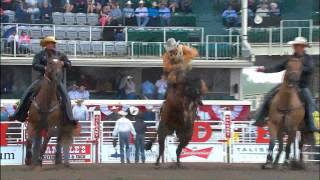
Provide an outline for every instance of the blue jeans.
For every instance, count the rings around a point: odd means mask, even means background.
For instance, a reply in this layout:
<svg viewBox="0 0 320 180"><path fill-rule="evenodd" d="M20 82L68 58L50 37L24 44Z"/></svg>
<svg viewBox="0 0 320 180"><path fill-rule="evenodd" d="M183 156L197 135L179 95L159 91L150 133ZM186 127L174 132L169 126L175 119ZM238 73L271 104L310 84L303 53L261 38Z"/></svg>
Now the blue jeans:
<svg viewBox="0 0 320 180"><path fill-rule="evenodd" d="M159 92L158 96L158 100L164 100L165 98L165 94L160 94Z"/></svg>
<svg viewBox="0 0 320 180"><path fill-rule="evenodd" d="M145 154L144 145L145 135L143 134L137 134L135 142L135 162L139 162L139 156L141 152L141 159L144 164L145 160Z"/></svg>
<svg viewBox="0 0 320 180"><path fill-rule="evenodd" d="M121 163L124 163L124 149L125 147L126 159L128 163L130 158L129 146L130 132L119 132L119 136L120 148L120 153Z"/></svg>
<svg viewBox="0 0 320 180"><path fill-rule="evenodd" d="M137 99L137 97L135 93L129 93L128 95L127 93L127 98L128 100L132 100Z"/></svg>
<svg viewBox="0 0 320 180"><path fill-rule="evenodd" d="M139 16L136 17L137 21L137 25L143 27L144 27L148 24L149 20L149 17L145 16L147 17L137 17Z"/></svg>

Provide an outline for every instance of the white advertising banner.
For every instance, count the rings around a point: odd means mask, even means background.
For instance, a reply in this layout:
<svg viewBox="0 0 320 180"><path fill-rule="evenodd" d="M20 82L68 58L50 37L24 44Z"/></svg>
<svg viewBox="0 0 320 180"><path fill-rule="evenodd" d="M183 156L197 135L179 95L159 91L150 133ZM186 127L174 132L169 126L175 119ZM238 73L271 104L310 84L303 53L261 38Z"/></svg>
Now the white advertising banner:
<svg viewBox="0 0 320 180"><path fill-rule="evenodd" d="M101 163L120 163L120 154L119 145L116 145L118 146L114 148L112 144L113 143L104 143L101 147L101 153L100 157L101 159ZM158 155L158 144L154 144L151 150L145 152L146 163L155 163ZM135 162L135 146L132 144L130 144L129 153L130 151L130 160L131 162ZM141 155L140 157L140 163L141 161Z"/></svg>
<svg viewBox="0 0 320 180"><path fill-rule="evenodd" d="M10 145L6 146L0 146L0 164L3 165L20 165L24 164L23 159L23 145Z"/></svg>
<svg viewBox="0 0 320 180"><path fill-rule="evenodd" d="M231 158L231 162L234 163L265 163L268 151L268 144L232 144ZM279 163L284 161L285 154L285 151L283 151L280 157ZM274 157L275 157L278 151L278 146L276 145L274 149L273 156Z"/></svg>
<svg viewBox="0 0 320 180"><path fill-rule="evenodd" d="M69 151L70 155L70 163L93 163L94 156L93 152L94 153L92 144L72 144L70 147ZM46 164L50 164L54 163L56 150L56 145L54 144L48 144L46 151L43 158L43 163Z"/></svg>
<svg viewBox="0 0 320 180"><path fill-rule="evenodd" d="M187 147L183 149L179 159L183 162L226 162L226 157L227 157L225 144L221 143L190 143ZM176 143L170 143L169 142L167 151L166 156L167 161L172 162L176 162L176 149L178 144Z"/></svg>

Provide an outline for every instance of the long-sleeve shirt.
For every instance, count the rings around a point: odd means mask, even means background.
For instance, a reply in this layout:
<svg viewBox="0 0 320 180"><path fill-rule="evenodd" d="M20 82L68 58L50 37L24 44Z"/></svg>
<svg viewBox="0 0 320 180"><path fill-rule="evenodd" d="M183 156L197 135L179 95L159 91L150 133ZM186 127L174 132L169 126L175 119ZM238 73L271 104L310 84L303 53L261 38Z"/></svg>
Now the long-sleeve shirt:
<svg viewBox="0 0 320 180"><path fill-rule="evenodd" d="M113 134L113 137L117 137L120 132L131 132L135 137L136 133L136 132L131 121L127 118L126 117L122 117L116 121L115 127L112 134Z"/></svg>
<svg viewBox="0 0 320 180"><path fill-rule="evenodd" d="M79 121L85 121L89 119L89 115L87 107L84 105L78 106L80 105L75 105L72 110L74 119L78 120Z"/></svg>
<svg viewBox="0 0 320 180"><path fill-rule="evenodd" d="M144 135L147 130L147 124L141 119L137 120L134 124L134 129L135 127L136 134L143 135Z"/></svg>
<svg viewBox="0 0 320 180"><path fill-rule="evenodd" d="M137 7L139 8L136 8L135 12L137 17L147 17L148 15L148 9L145 7L141 7L143 8Z"/></svg>
<svg viewBox="0 0 320 180"><path fill-rule="evenodd" d="M159 11L159 16L163 18L167 18L166 19L171 17L171 13L169 8L165 7L166 8L160 8Z"/></svg>
<svg viewBox="0 0 320 180"><path fill-rule="evenodd" d="M41 75L43 75L45 71L45 66L47 65L47 61L49 57L48 52L46 49L39 52L39 53L35 55L33 61L32 66L36 71L40 72ZM64 62L64 67L68 69L71 68L71 62L67 57L66 55L58 51L54 51L53 55L59 58L59 60L60 60Z"/></svg>
<svg viewBox="0 0 320 180"><path fill-rule="evenodd" d="M134 17L134 13L135 15L134 10L133 8L129 8L125 7L127 8L123 8L123 13L126 18L129 18Z"/></svg>
<svg viewBox="0 0 320 180"><path fill-rule="evenodd" d="M299 58L303 60L303 68L302 73L300 78L299 87L301 88L305 88L309 86L311 74L312 74L313 70L314 63L312 57L309 55L305 53L303 54L305 55L300 56L296 54L295 54L291 57L298 58ZM271 73L280 72L287 69L286 68L289 59L287 59L287 60L280 64L273 67L266 68L264 72L267 73Z"/></svg>
<svg viewBox="0 0 320 180"><path fill-rule="evenodd" d="M231 17L237 17L238 16L236 11L234 10L225 10L222 15L222 17L226 18Z"/></svg>

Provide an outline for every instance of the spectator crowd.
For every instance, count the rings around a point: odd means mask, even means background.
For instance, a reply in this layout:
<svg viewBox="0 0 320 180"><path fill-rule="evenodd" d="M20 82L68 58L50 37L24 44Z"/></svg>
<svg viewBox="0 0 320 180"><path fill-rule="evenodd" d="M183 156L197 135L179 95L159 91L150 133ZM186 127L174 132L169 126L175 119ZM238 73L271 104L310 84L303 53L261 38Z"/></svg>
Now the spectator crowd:
<svg viewBox="0 0 320 180"><path fill-rule="evenodd" d="M280 8L277 0L248 0L248 15L249 25L253 23L253 22L257 23L261 23L262 22L262 18L269 17L277 17L281 16ZM241 7L240 0L230 0L228 4L227 3L227 8L223 11L222 15L222 19L223 23L227 28L232 27L237 27L241 25L241 11L240 13Z"/></svg>
<svg viewBox="0 0 320 180"><path fill-rule="evenodd" d="M19 23L52 23L52 16L53 12L59 12L66 13L64 12L77 13L95 13L99 15L99 24L102 26L112 25L113 26L119 25L138 26L170 26L171 15L177 12L188 13L192 13L192 0L152 0L141 1L134 0L125 2L121 1L121 3L116 0L2 0L1 17L2 22L5 23L9 21L9 17L4 13L8 10L15 12L15 21Z"/></svg>

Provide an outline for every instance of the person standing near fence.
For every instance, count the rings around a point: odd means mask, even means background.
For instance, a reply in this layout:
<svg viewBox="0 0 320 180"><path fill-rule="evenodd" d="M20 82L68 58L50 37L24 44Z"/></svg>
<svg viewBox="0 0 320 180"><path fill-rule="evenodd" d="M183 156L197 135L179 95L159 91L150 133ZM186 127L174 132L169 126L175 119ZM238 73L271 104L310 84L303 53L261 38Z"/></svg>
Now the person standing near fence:
<svg viewBox="0 0 320 180"><path fill-rule="evenodd" d="M144 163L145 163L145 154L144 145L145 137L145 133L147 129L147 125L141 117L139 111L140 110L136 107L130 107L129 110L131 115L133 115L133 120L135 121L134 126L136 132L135 149L135 163L139 163L139 158L141 155L141 162Z"/></svg>
<svg viewBox="0 0 320 180"><path fill-rule="evenodd" d="M122 165L124 162L124 148L125 146L126 154L126 160L129 165L130 161L130 156L129 147L130 133L134 134L133 135L133 138L135 138L136 134L136 132L131 121L127 118L125 117L129 114L128 113L122 110L117 113L121 116L116 122L115 127L113 133L113 139L114 137L113 145L115 148L116 144L116 137L119 136L120 150L120 155Z"/></svg>

